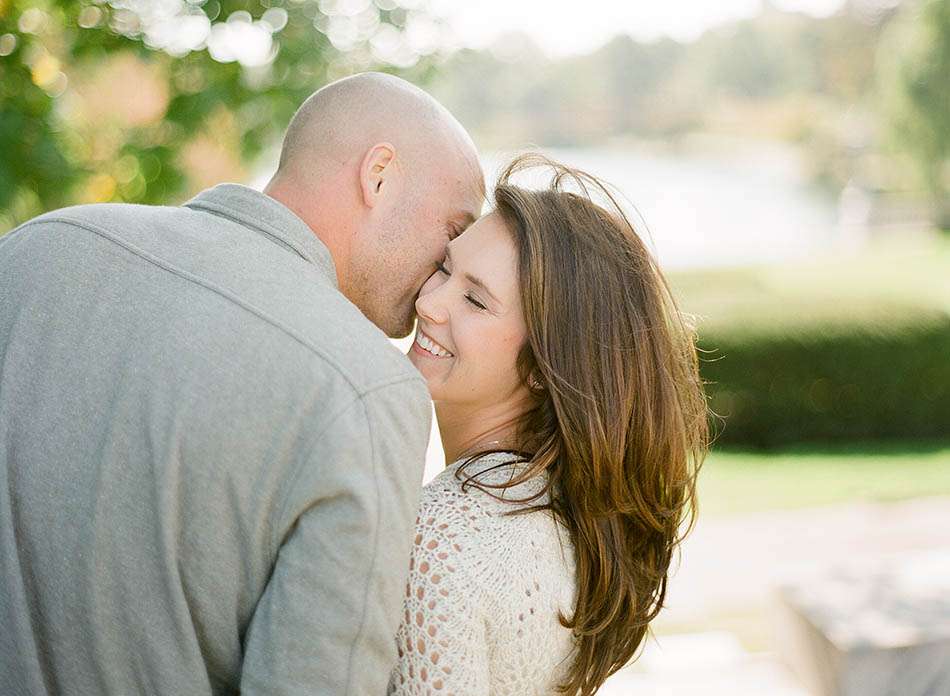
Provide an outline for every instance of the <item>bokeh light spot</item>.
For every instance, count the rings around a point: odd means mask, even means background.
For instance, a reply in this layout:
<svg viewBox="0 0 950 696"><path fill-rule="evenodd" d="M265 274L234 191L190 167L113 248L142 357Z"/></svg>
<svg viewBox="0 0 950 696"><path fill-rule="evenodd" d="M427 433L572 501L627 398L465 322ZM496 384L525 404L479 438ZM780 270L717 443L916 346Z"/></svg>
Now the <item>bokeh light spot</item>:
<svg viewBox="0 0 950 696"><path fill-rule="evenodd" d="M276 54L270 25L260 22L252 22L249 13L242 11L231 14L226 22L212 25L208 42L208 50L213 59L222 63L238 61L243 67L257 67L265 65L272 61Z"/></svg>
<svg viewBox="0 0 950 696"><path fill-rule="evenodd" d="M276 33L282 30L286 25L288 21L288 12L282 8L270 8L264 12L261 18L261 22L269 26L272 32Z"/></svg>
<svg viewBox="0 0 950 696"><path fill-rule="evenodd" d="M116 190L116 182L114 178L107 174L99 174L92 177L89 181L87 187L88 198L93 202L106 202L112 199Z"/></svg>
<svg viewBox="0 0 950 696"><path fill-rule="evenodd" d="M129 154L120 158L116 163L114 172L116 180L121 184L127 184L133 180L139 173L139 164L137 158L133 155Z"/></svg>
<svg viewBox="0 0 950 696"><path fill-rule="evenodd" d="M19 30L24 33L39 34L45 27L48 17L47 13L41 9L33 7L24 11L19 20L18 25Z"/></svg>
<svg viewBox="0 0 950 696"><path fill-rule="evenodd" d="M60 73L60 61L48 53L44 51L32 65L31 76L34 84L44 88L53 84Z"/></svg>
<svg viewBox="0 0 950 696"><path fill-rule="evenodd" d="M83 28L94 28L102 21L103 13L99 7L93 6L87 6L81 10L78 19L78 25Z"/></svg>
<svg viewBox="0 0 950 696"><path fill-rule="evenodd" d="M0 36L0 57L7 56L13 53L17 45L17 38L14 34L7 33Z"/></svg>

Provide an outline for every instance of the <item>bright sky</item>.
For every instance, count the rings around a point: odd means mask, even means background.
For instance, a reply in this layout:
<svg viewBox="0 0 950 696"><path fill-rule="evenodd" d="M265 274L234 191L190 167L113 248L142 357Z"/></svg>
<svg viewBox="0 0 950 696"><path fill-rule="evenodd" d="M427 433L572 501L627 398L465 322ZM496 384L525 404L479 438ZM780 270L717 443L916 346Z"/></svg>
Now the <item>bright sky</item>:
<svg viewBox="0 0 950 696"><path fill-rule="evenodd" d="M500 35L514 31L526 33L551 56L560 56L593 50L617 34L626 33L640 40L651 40L665 35L681 41L691 41L708 28L734 20L753 16L762 10L763 0L431 0L431 7L435 14L445 18L462 47L484 48ZM842 7L844 0L772 0L772 4L784 10L799 11L818 16L830 15Z"/></svg>

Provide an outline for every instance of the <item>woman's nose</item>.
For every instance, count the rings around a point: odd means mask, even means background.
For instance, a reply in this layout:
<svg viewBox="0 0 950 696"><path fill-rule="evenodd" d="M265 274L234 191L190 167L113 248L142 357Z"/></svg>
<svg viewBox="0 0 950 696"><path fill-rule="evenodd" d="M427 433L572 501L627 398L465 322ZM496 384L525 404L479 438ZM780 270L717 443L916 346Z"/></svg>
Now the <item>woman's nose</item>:
<svg viewBox="0 0 950 696"><path fill-rule="evenodd" d="M418 295L415 305L417 314L425 320L432 323L444 323L447 319L447 313L441 298L441 294L438 290L444 286L434 284L430 277L430 281L425 284Z"/></svg>

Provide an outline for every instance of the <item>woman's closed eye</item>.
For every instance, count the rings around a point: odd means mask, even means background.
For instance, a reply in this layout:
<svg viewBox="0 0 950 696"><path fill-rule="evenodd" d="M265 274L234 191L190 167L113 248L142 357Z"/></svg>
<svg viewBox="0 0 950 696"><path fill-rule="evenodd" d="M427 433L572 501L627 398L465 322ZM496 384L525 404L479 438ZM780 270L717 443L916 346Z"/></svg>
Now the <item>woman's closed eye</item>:
<svg viewBox="0 0 950 696"><path fill-rule="evenodd" d="M468 302L476 307L480 310L485 310L488 308L476 299L471 293L466 293L465 298Z"/></svg>
<svg viewBox="0 0 950 696"><path fill-rule="evenodd" d="M470 304L480 310L487 310L486 306L478 300L470 293L466 293L465 298ZM436 271L450 277L451 273L449 270L444 264L444 262L436 262Z"/></svg>

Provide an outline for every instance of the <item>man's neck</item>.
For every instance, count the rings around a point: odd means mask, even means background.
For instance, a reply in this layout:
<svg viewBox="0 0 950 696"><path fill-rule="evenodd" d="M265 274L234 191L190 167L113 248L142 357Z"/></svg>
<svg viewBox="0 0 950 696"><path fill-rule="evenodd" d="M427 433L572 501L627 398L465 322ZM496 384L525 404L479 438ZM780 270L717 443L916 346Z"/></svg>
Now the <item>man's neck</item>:
<svg viewBox="0 0 950 696"><path fill-rule="evenodd" d="M303 193L299 188L288 183L276 174L267 185L263 192L289 209L305 222L312 232L328 249L336 272L338 288L348 297L348 278L349 245L345 243L350 236L345 225L334 223L341 217L333 205L341 198L329 191L316 190ZM314 201L324 201L318 206L314 206ZM315 214L315 210L319 210L319 214Z"/></svg>

